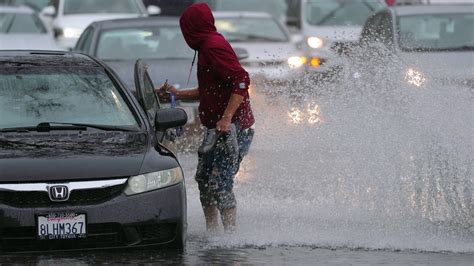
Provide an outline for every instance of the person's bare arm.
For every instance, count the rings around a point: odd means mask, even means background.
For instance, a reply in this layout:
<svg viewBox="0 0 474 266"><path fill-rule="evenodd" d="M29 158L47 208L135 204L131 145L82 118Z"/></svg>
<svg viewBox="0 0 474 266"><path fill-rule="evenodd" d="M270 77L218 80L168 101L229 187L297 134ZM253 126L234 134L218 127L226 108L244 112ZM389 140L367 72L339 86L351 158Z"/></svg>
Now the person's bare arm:
<svg viewBox="0 0 474 266"><path fill-rule="evenodd" d="M244 97L240 95L233 93L230 98L227 106L221 119L216 123L216 127L218 131L226 133L230 131L230 128L233 116L241 104L244 99Z"/></svg>
<svg viewBox="0 0 474 266"><path fill-rule="evenodd" d="M178 100L199 100L199 92L198 88L194 88L196 89L180 90L176 90L175 94Z"/></svg>

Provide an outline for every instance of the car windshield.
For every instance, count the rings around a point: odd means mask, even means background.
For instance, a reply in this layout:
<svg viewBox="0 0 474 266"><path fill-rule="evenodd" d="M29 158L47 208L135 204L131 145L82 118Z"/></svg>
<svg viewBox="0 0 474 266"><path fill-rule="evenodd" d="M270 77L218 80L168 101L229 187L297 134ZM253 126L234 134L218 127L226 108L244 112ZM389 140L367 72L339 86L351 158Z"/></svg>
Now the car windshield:
<svg viewBox="0 0 474 266"><path fill-rule="evenodd" d="M78 123L99 125L122 126L138 127L137 121L123 98L106 73L97 68L73 67L68 68L62 67L9 67L0 69L0 128L23 127L35 126L43 122L72 123Z"/></svg>
<svg viewBox="0 0 474 266"><path fill-rule="evenodd" d="M282 19L282 20L286 17L287 9L287 4L286 0L237 0L205 0L204 2L208 3L212 10L217 11L240 11L263 12L268 13L278 19Z"/></svg>
<svg viewBox="0 0 474 266"><path fill-rule="evenodd" d="M101 13L109 13L138 14L142 14L138 4L136 0L79 0L64 0L64 15L80 14Z"/></svg>
<svg viewBox="0 0 474 266"><path fill-rule="evenodd" d="M311 25L324 26L362 26L371 15L384 8L384 6L381 1L377 0L308 0L305 12L306 21Z"/></svg>
<svg viewBox="0 0 474 266"><path fill-rule="evenodd" d="M269 18L255 18L243 17L241 18L238 17L234 18L217 18L215 23L217 30L221 33L231 42L284 42L288 41L288 37L279 25L276 20Z"/></svg>
<svg viewBox="0 0 474 266"><path fill-rule="evenodd" d="M118 29L103 31L100 35L96 55L98 57L105 60L136 60L136 58L149 59L191 59L195 53L186 45L179 26L165 26L159 27L155 26L153 27L145 27Z"/></svg>
<svg viewBox="0 0 474 266"><path fill-rule="evenodd" d="M15 5L26 5L32 8L37 11L41 11L44 7L48 6L50 2L50 0L0 0L0 4Z"/></svg>
<svg viewBox="0 0 474 266"><path fill-rule="evenodd" d="M399 43L401 48L406 51L427 50L474 50L474 14L470 13L464 14L443 14L431 15L403 16L398 19L399 36Z"/></svg>
<svg viewBox="0 0 474 266"><path fill-rule="evenodd" d="M4 33L13 34L20 34L41 33L46 33L46 29L41 21L36 15L32 14L8 13L0 13L0 34L6 34Z"/></svg>

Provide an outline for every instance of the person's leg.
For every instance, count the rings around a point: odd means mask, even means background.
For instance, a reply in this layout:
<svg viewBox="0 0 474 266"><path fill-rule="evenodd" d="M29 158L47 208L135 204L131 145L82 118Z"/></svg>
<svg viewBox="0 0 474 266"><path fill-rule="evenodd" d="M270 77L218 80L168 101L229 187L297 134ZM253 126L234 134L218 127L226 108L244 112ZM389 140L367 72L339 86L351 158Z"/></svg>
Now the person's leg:
<svg viewBox="0 0 474 266"><path fill-rule="evenodd" d="M218 221L219 213L217 207L214 205L202 205L203 209L206 223L206 227L208 232L213 233L217 232L218 228Z"/></svg>
<svg viewBox="0 0 474 266"><path fill-rule="evenodd" d="M223 222L224 230L225 232L230 233L234 232L236 227L237 209L235 206L234 208L224 209L221 212L222 224Z"/></svg>
<svg viewBox="0 0 474 266"><path fill-rule="evenodd" d="M208 232L213 233L217 231L218 229L219 212L217 208L217 203L214 197L215 182L212 175L212 171L213 157L209 155L199 155L198 165L196 174L195 179L197 181L200 194L200 199L204 214L205 218L206 226Z"/></svg>

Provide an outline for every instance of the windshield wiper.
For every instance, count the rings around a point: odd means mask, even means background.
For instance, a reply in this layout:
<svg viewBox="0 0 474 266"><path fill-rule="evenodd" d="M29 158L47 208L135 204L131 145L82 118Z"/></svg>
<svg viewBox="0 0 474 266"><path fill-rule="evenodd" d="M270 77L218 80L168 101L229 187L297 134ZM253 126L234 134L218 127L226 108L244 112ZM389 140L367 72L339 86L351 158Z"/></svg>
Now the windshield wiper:
<svg viewBox="0 0 474 266"><path fill-rule="evenodd" d="M137 131L136 128L117 126L103 125L92 124L70 123L45 122L44 122L34 126L7 128L0 129L0 132L4 133L13 132L27 132L34 131L39 132L62 131L84 131L88 128L93 128L102 130L107 131Z"/></svg>

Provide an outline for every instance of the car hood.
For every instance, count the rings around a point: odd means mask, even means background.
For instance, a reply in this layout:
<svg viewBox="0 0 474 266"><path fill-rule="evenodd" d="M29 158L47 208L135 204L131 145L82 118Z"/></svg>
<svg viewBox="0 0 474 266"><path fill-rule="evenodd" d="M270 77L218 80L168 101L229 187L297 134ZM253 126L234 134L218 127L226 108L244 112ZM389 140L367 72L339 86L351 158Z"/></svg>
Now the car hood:
<svg viewBox="0 0 474 266"><path fill-rule="evenodd" d="M27 136L23 134L7 135L0 135L0 182L38 182L42 181L90 179L101 179L121 177L126 177L139 174L146 152L148 139L145 133L127 133L111 132L109 133L79 134L36 134Z"/></svg>
<svg viewBox="0 0 474 266"><path fill-rule="evenodd" d="M248 58L241 60L242 63L253 62L267 62L269 63L277 61L286 61L289 57L294 56L303 56L302 52L298 51L293 43L271 42L261 42L257 43L245 42L233 42L231 44L234 49L240 48L246 50L249 56Z"/></svg>
<svg viewBox="0 0 474 266"><path fill-rule="evenodd" d="M474 51L464 51L462 52L427 52L423 53L419 52L407 53L402 53L402 57L406 65L424 73L429 76L440 78L465 79L474 79Z"/></svg>
<svg viewBox="0 0 474 266"><path fill-rule="evenodd" d="M358 41L362 31L362 27L356 26L312 26L304 29L304 34L308 37L313 36L317 37L321 37L326 40L333 41L354 42Z"/></svg>
<svg viewBox="0 0 474 266"><path fill-rule="evenodd" d="M157 87L164 83L166 79L177 88L193 88L197 87L197 79L196 64L193 68L190 79L189 84L187 84L187 81L192 62L192 58L188 59L158 59L160 60L151 59L145 60L148 66L148 72L155 86ZM135 91L134 68L135 60L118 61L104 60L108 66L110 66L124 83L133 91Z"/></svg>
<svg viewBox="0 0 474 266"><path fill-rule="evenodd" d="M10 49L19 50L64 50L58 46L51 35L45 34L0 34L0 50L12 50Z"/></svg>
<svg viewBox="0 0 474 266"><path fill-rule="evenodd" d="M99 21L116 19L125 18L130 18L139 17L139 14L102 14L89 14L67 15L59 18L54 21L53 26L59 28L63 28L67 27L80 29L84 29L93 22Z"/></svg>

